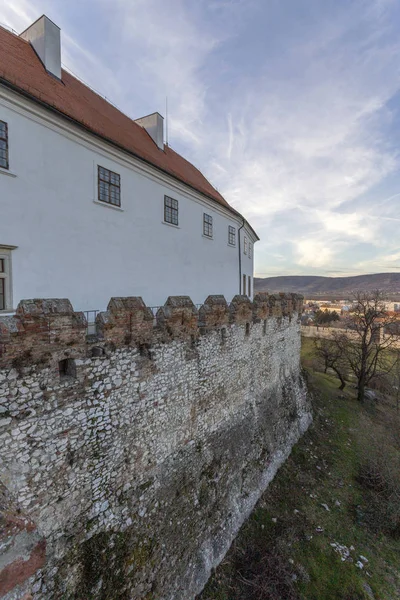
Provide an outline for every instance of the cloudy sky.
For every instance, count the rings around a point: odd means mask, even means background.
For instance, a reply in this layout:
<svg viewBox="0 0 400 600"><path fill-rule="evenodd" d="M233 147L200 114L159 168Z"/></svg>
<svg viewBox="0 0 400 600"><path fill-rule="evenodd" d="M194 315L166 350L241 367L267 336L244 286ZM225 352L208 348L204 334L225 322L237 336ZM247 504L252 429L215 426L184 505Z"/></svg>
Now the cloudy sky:
<svg viewBox="0 0 400 600"><path fill-rule="evenodd" d="M265 276L292 274L345 275L400 270L400 0L68 0L0 0L0 22L20 32L44 12L62 28L62 58L64 65L134 118L159 110L164 115L166 95L169 103L169 142L172 147L196 164L231 204L246 216L262 239L256 246L256 275Z"/></svg>

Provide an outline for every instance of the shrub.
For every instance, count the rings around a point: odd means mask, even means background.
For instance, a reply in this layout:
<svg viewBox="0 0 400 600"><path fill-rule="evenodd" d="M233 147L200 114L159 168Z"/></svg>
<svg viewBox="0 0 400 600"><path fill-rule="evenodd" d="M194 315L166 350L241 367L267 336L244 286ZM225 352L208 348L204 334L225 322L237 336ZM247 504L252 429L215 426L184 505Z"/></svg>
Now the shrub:
<svg viewBox="0 0 400 600"><path fill-rule="evenodd" d="M371 529L388 534L394 537L400 537L400 452L392 443L391 436L379 430L367 435L364 441L359 466L359 481L368 493L367 501L363 509L363 520Z"/></svg>

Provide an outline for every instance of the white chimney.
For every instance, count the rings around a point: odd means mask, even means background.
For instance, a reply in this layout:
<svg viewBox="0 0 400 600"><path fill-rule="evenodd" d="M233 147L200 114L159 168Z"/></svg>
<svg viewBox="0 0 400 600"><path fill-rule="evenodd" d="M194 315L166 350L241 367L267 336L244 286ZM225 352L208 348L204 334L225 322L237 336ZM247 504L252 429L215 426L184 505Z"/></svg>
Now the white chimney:
<svg viewBox="0 0 400 600"><path fill-rule="evenodd" d="M157 145L159 149L164 150L163 127L164 118L157 112L154 113L149 115L135 120L135 122L145 129L149 134L153 140Z"/></svg>
<svg viewBox="0 0 400 600"><path fill-rule="evenodd" d="M56 25L46 16L41 17L20 34L20 37L30 42L36 53L47 71L59 79L61 79L61 51L60 28Z"/></svg>

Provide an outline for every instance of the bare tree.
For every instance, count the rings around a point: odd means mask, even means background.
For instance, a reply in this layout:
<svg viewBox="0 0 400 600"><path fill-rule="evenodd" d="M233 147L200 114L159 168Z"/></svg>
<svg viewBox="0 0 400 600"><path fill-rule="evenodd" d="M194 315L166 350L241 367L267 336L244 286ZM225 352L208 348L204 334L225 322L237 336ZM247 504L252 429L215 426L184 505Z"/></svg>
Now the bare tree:
<svg viewBox="0 0 400 600"><path fill-rule="evenodd" d="M324 372L326 373L329 367L334 371L340 381L339 390L344 390L346 383L345 379L346 369L346 363L342 355L341 345L337 343L336 339L340 334L334 331L332 339L324 338L314 338L314 351L315 355L322 359L324 366Z"/></svg>
<svg viewBox="0 0 400 600"><path fill-rule="evenodd" d="M396 407L397 411L399 411L400 399L400 350L397 350L396 357L394 364L393 375L393 379L395 391Z"/></svg>
<svg viewBox="0 0 400 600"><path fill-rule="evenodd" d="M395 336L390 326L397 318L388 314L385 302L385 296L382 291L377 290L373 292L355 292L354 297L355 302L346 324L350 331L331 339L342 356L357 379L358 400L363 402L365 389L372 379L388 373L393 369L396 361L390 350L394 346Z"/></svg>

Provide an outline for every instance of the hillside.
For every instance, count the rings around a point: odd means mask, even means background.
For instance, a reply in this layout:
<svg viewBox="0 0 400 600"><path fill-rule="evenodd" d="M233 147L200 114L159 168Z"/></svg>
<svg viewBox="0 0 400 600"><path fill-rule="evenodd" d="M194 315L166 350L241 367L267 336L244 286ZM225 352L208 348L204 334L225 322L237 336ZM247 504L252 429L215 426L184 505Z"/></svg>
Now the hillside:
<svg viewBox="0 0 400 600"><path fill-rule="evenodd" d="M297 292L302 293L308 296L350 293L356 290L361 290L370 291L378 289L384 290L391 293L400 293L400 273L380 273L374 274L346 277L299 276L285 276L265 278L254 278L255 291L267 291L271 293L278 292Z"/></svg>
<svg viewBox="0 0 400 600"><path fill-rule="evenodd" d="M294 448L291 455L261 498L225 558L216 570L198 600L400 600L400 573L399 569L400 537L399 471L400 449L398 434L399 418L394 399L380 397L378 403L361 405L356 399L353 388L349 387L340 393L337 381L332 375L313 370L314 362L312 340L304 340L302 351L303 364L307 369L314 410L314 423Z"/></svg>

